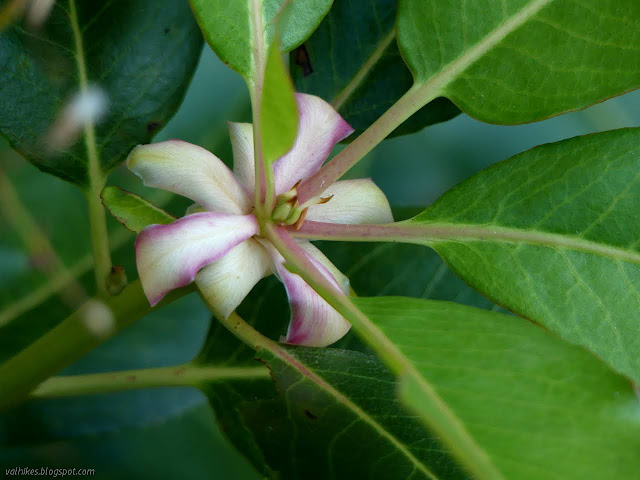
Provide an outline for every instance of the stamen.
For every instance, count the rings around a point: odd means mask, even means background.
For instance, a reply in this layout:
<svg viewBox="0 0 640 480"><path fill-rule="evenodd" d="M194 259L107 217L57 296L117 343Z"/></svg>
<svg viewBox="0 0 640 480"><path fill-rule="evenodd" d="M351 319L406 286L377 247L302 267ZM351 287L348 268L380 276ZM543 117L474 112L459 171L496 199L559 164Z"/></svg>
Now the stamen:
<svg viewBox="0 0 640 480"><path fill-rule="evenodd" d="M293 200L297 200L297 188L301 181L302 180L298 180L294 186L290 190L279 195L276 200L276 206L289 202L292 202ZM296 204L292 203L292 205L293 206Z"/></svg>
<svg viewBox="0 0 640 480"><path fill-rule="evenodd" d="M315 205L325 204L333 198L333 195L326 197L313 197L303 204L298 207L302 209L308 208Z"/></svg>
<svg viewBox="0 0 640 480"><path fill-rule="evenodd" d="M273 221L289 226L293 225L297 231L301 228L305 220L308 210L311 206L324 204L330 201L333 197L333 195L326 197L314 197L310 199L302 205L298 205L297 188L300 182L299 180L292 189L278 196L276 200L276 205L272 217Z"/></svg>
<svg viewBox="0 0 640 480"><path fill-rule="evenodd" d="M300 215L300 216L297 220L294 225L294 229L297 231L301 228L305 220L308 210L308 208L305 208Z"/></svg>

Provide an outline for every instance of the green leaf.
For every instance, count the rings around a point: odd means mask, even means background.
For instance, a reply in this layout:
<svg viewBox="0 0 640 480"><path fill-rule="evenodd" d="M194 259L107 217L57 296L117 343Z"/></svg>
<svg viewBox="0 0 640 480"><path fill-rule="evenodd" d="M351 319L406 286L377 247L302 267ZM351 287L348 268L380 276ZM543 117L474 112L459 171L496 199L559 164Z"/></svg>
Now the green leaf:
<svg viewBox="0 0 640 480"><path fill-rule="evenodd" d="M276 384L266 381L211 383L203 387L215 411L222 428L239 450L267 477L294 479L359 478L363 465L369 465L372 458L380 459L371 473L372 478L403 478L414 470L416 478L441 478L429 475L431 468L446 478L464 478L458 467L448 459L441 446L412 415L402 409L395 398L395 382L389 371L372 355L346 350L293 348L287 350L297 367L282 361L268 351L259 351L257 357L271 368ZM240 313L262 332L277 338L286 328L288 303L282 287L277 280L271 278L257 286L240 308ZM240 342L222 326L214 324L199 359L203 364L222 365L256 365L256 353ZM317 384L319 374L327 383ZM262 307L269 304L268 314Z"/></svg>
<svg viewBox="0 0 640 480"><path fill-rule="evenodd" d="M128 229L134 232L138 233L147 226L154 224L168 224L174 221L174 217L137 195L115 186L108 186L103 189L101 196L104 205L113 216Z"/></svg>
<svg viewBox="0 0 640 480"><path fill-rule="evenodd" d="M624 378L613 373L595 357L579 348L570 346L536 326L514 317L450 303L394 297L353 299L356 304L399 349L421 378L429 382L500 475L485 478L534 479L633 479L640 468L640 459L636 453L640 447L639 405L631 384ZM400 397L424 418L433 418L421 388L411 382L401 384Z"/></svg>
<svg viewBox="0 0 640 480"><path fill-rule="evenodd" d="M640 322L640 226L637 221L637 213L640 208L640 154L640 128L594 134L538 147L495 165L457 186L410 222L409 226L418 228L421 241L434 247L454 270L470 284L498 303L556 332L568 341L588 348L620 372L640 382L640 359L637 333Z"/></svg>
<svg viewBox="0 0 640 480"><path fill-rule="evenodd" d="M347 350L345 349L288 349L289 363L266 352L259 352L260 358L269 365L276 383L277 398L244 405L243 412L245 425L252 430L268 462L284 478L295 479L360 478L365 470L371 479L398 478L438 479L443 478L468 478L452 460L448 452L434 436L425 430L413 414L404 410L397 401L394 377L375 356ZM294 459L281 455L284 447ZM291 367L293 362L299 363L299 368Z"/></svg>
<svg viewBox="0 0 640 480"><path fill-rule="evenodd" d="M261 139L263 154L263 160L267 166L288 152L294 144L297 135L298 121L298 112L292 83L280 52L279 41L275 40L271 45L267 59L261 101L260 115Z"/></svg>
<svg viewBox="0 0 640 480"><path fill-rule="evenodd" d="M30 31L18 25L0 34L0 65L4 79L0 87L0 132L8 138L12 146L42 170L84 187L88 181L88 148L95 148L98 168L107 171L119 164L136 144L148 142L152 136L173 114L181 101L200 54L202 40L188 6L168 0L117 0L104 5L100 2L80 2L76 8L76 0L56 2L51 15L42 31ZM95 126L95 141L78 139L62 152L52 153L44 140L70 97L93 83L103 90L108 98L108 110L102 121Z"/></svg>
<svg viewBox="0 0 640 480"><path fill-rule="evenodd" d="M402 60L396 44L395 25L397 0L353 0L336 2L318 28L302 47L291 54L291 69L297 90L319 96L330 102L354 129L360 134L398 100L413 84L412 75ZM396 129L390 136L412 133L432 124L448 120L458 114L459 110L447 99L439 98L422 108Z"/></svg>
<svg viewBox="0 0 640 480"><path fill-rule="evenodd" d="M413 73L419 96L425 101L440 95L448 97L466 113L483 121L494 123L513 124L536 121L571 110L578 109L640 87L640 56L638 52L640 25L640 4L635 0L589 0L582 2L563 0L507 0L500 2L442 2L435 0L405 0L400 2L398 16L398 41L403 56Z"/></svg>
<svg viewBox="0 0 640 480"><path fill-rule="evenodd" d="M506 479L597 479L601 478L632 479L639 466L635 452L639 446L638 403L630 383L610 371L594 357L517 318L443 302L382 297L377 299L357 298L358 304L430 382ZM390 372L372 355L338 349L286 348L287 361L263 349L257 356L271 367L276 389L265 382L210 384L204 388L227 435L265 476L287 478L358 478L363 465L371 465L371 458L379 459L366 473L372 478L405 478L413 471L416 478L467 478L443 446L394 400L398 386ZM287 299L276 281L272 279L260 283L241 307L241 314L259 329L277 338L287 319ZM214 325L200 358L201 362L255 365L253 351L238 342L223 326ZM409 395L420 395L405 388L405 400L415 408L425 403L422 397L412 399Z"/></svg>
<svg viewBox="0 0 640 480"><path fill-rule="evenodd" d="M266 48L273 42L275 29L274 20L281 8L287 0L255 0L237 1L215 0L190 0L194 13L206 40L221 60L242 75L249 83L255 80L257 63L264 62L266 55ZM319 24L331 6L333 0L300 0L288 3L286 22L280 26L280 31L283 51L288 52L303 42Z"/></svg>

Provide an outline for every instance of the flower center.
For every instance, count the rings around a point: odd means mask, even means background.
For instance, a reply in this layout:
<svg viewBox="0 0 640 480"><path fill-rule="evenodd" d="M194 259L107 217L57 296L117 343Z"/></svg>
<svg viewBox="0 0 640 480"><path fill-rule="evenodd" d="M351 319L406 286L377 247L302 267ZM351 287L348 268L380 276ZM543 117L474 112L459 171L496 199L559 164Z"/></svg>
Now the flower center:
<svg viewBox="0 0 640 480"><path fill-rule="evenodd" d="M272 215L272 220L277 223L284 225L293 225L296 230L300 229L306 217L309 207L316 205L327 203L334 196L324 197L313 197L301 205L298 204L297 188L299 181L292 189L280 195L276 199L276 206Z"/></svg>

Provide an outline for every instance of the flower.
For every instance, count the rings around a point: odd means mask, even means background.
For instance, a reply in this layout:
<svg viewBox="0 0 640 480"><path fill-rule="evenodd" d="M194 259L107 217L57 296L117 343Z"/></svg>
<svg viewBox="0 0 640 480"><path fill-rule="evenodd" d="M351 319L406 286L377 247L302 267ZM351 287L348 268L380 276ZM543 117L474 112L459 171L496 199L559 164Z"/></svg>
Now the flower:
<svg viewBox="0 0 640 480"><path fill-rule="evenodd" d="M234 159L233 172L217 157L201 147L177 140L138 146L131 153L127 161L129 168L149 186L164 189L187 197L196 202L183 217L168 225L151 225L140 232L136 242L137 267L144 291L151 304L155 305L171 290L195 281L216 314L225 318L236 308L260 279L273 273L284 283L291 307L291 318L284 342L312 346L326 346L340 339L350 328L349 323L296 274L289 272L284 266L284 259L270 242L261 237L258 221L254 214L254 153L252 124L229 123ZM288 224L308 220L335 223L385 223L393 221L388 201L380 189L369 179L338 181L328 187L323 199L314 199L301 206L295 206L297 183L314 175L336 144L354 131L329 104L314 95L296 94L299 116L298 134L292 149L273 164L277 206L273 218ZM325 277L348 295L350 289L348 279L309 241L298 241L306 255Z"/></svg>

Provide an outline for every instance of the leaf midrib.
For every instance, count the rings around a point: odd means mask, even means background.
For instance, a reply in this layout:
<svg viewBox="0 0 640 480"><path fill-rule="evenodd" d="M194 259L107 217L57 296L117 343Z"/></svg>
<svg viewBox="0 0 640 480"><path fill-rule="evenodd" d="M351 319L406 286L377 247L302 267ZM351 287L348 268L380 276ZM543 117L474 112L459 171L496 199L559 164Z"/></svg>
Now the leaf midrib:
<svg viewBox="0 0 640 480"><path fill-rule="evenodd" d="M335 97L331 103L335 110L340 110L348 100L363 83L380 60L387 49L395 38L395 24L394 27L380 40L375 48L356 73L351 80Z"/></svg>
<svg viewBox="0 0 640 480"><path fill-rule="evenodd" d="M576 235L554 233L531 229L527 230L491 224L476 224L443 222L423 220L417 218L392 224L374 224L346 225L308 221L293 235L297 238L316 240L368 242L396 242L417 244L431 246L440 243L461 241L498 242L515 244L522 243L579 251L600 256L604 258L624 261L640 265L640 252L631 249L586 239Z"/></svg>
<svg viewBox="0 0 640 480"><path fill-rule="evenodd" d="M292 368L294 368L303 378L312 382L334 398L336 402L344 406L350 410L359 418L389 442L415 466L415 468L421 471L429 478L433 480L439 480L439 478L402 443L393 435L349 398L336 389L310 366L283 349L278 348L276 349L269 349L275 356Z"/></svg>
<svg viewBox="0 0 640 480"><path fill-rule="evenodd" d="M474 45L457 58L447 64L429 78L422 80L417 79L414 88L420 88L423 97L431 99L443 95L446 87L452 82L464 71L510 34L528 21L554 0L533 0L516 14L512 16L490 32Z"/></svg>
<svg viewBox="0 0 640 480"><path fill-rule="evenodd" d="M593 241L572 235L552 233L536 230L524 230L507 227L491 225L444 223L431 223L424 225L413 224L408 224L409 229L420 233L421 240L414 243L440 243L448 241L469 240L485 242L489 240L506 243L524 243L579 251L596 255L606 258L620 260L640 265L640 252ZM412 239L417 238L414 232ZM395 239L400 240L400 236Z"/></svg>

